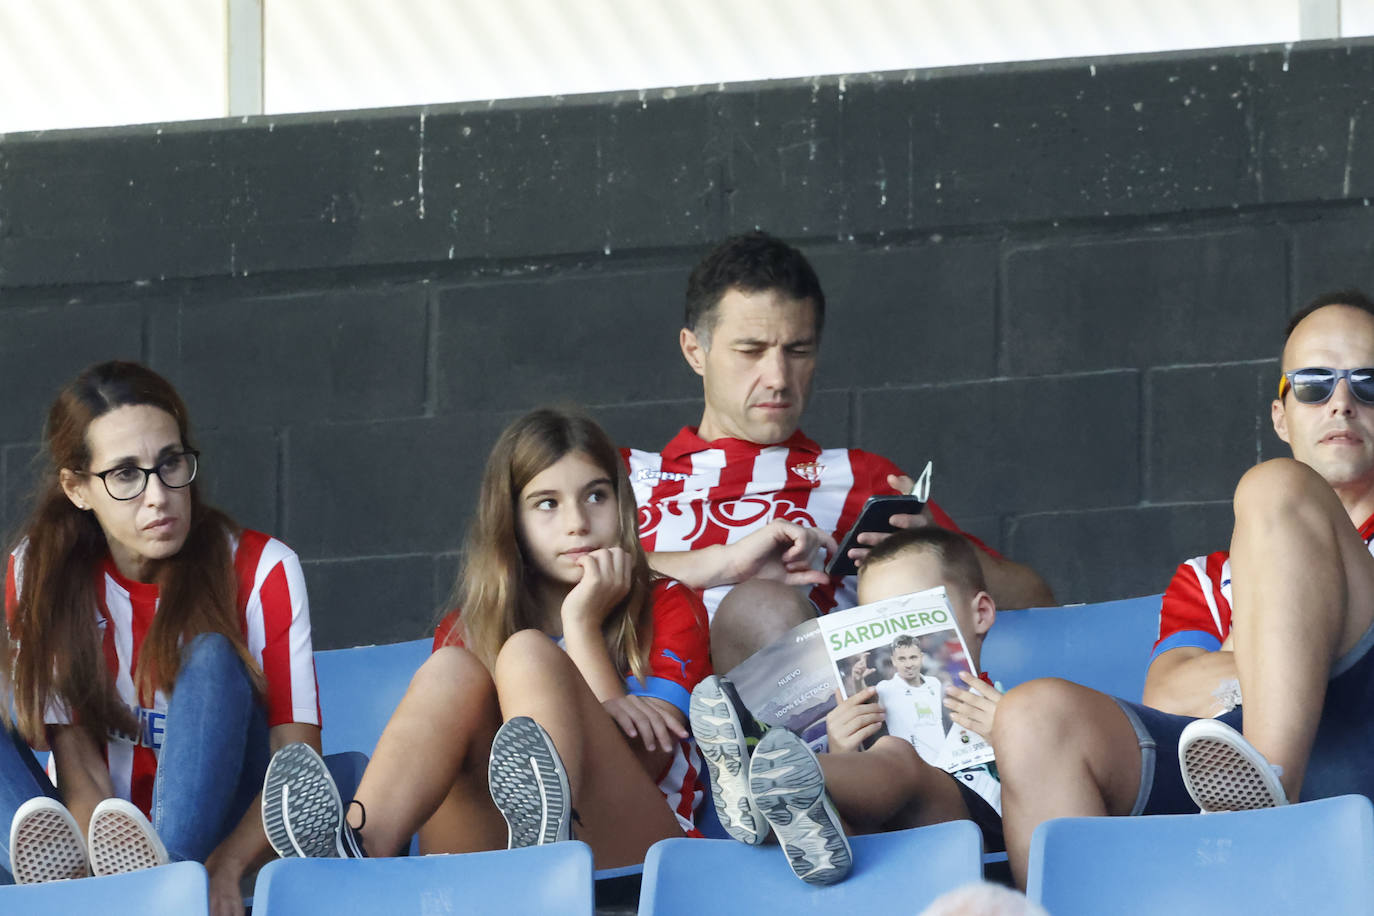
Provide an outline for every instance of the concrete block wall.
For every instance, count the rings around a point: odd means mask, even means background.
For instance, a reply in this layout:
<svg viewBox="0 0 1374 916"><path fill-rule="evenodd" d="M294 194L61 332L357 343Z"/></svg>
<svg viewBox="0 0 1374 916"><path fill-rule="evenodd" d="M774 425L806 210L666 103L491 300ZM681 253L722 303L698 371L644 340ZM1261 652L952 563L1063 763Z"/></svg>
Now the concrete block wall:
<svg viewBox="0 0 1374 916"><path fill-rule="evenodd" d="M1066 602L1161 591L1179 560L1226 543L1233 483L1255 460L1284 452L1267 424L1283 321L1302 299L1334 287L1374 284L1374 102L1374 42L1342 42L391 110L0 136L0 521L11 534L20 522L43 413L56 388L89 362L116 357L143 359L175 381L192 407L210 495L244 523L282 536L304 559L321 648L423 636L450 588L485 452L506 421L535 404L562 399L587 403L621 443L653 448L700 415L700 385L675 344L687 270L716 238L757 225L797 242L813 257L831 302L814 399L803 425L818 440L878 450L911 470L935 460L935 496L965 527L1041 570Z"/></svg>

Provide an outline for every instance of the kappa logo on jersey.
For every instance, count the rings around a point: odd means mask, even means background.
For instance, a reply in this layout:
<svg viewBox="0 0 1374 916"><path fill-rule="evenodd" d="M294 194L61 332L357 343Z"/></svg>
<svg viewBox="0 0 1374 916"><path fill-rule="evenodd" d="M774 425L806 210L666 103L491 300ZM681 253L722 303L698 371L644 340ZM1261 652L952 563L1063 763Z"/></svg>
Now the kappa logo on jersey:
<svg viewBox="0 0 1374 916"><path fill-rule="evenodd" d="M819 485L826 467L818 462L809 462L792 466L791 471L809 482L814 486Z"/></svg>
<svg viewBox="0 0 1374 916"><path fill-rule="evenodd" d="M676 482L690 480L694 475L688 473L664 471L654 469L642 468L635 472L635 481L671 481Z"/></svg>

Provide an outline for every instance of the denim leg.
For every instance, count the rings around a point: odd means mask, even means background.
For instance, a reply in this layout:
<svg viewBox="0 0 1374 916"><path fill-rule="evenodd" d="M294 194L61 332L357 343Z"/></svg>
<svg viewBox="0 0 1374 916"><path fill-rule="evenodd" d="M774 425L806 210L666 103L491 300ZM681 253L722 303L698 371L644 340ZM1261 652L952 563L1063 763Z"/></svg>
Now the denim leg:
<svg viewBox="0 0 1374 916"><path fill-rule="evenodd" d="M260 789L268 757L268 731L265 712L255 698L246 669L227 639L218 634L199 634L183 650L182 665L169 701L153 796L153 824L173 860L203 861L236 825Z"/></svg>
<svg viewBox="0 0 1374 916"><path fill-rule="evenodd" d="M9 831L15 812L28 800L41 795L57 798L58 794L26 744L16 731L5 730L0 742L0 886L14 883L9 871L10 858Z"/></svg>

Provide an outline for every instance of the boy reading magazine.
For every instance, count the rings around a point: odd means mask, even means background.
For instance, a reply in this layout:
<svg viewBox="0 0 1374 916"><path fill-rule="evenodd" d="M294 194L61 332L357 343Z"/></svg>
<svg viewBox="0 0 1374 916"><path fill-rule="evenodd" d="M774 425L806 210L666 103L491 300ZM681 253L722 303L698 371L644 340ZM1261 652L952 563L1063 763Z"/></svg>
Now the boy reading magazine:
<svg viewBox="0 0 1374 916"><path fill-rule="evenodd" d="M830 884L847 876L852 860L846 835L907 828L969 817L981 827L987 849L1002 849L999 788L994 763L981 763L951 774L923 760L909 740L881 732L890 719L878 702L880 686L868 685L838 702L824 719L830 750L818 755L789 727L762 727L744 705L729 678L711 676L694 689L690 708L692 729L710 770L717 813L728 834L744 843L759 844L775 833L796 875L813 884ZM874 548L859 571L858 596L862 605L943 586L967 645L968 663L976 670L983 638L995 619L995 606L988 593L973 549L962 536L930 527L897 532ZM990 684L964 673L965 689L950 685L944 703L956 728L987 738L1000 694Z"/></svg>

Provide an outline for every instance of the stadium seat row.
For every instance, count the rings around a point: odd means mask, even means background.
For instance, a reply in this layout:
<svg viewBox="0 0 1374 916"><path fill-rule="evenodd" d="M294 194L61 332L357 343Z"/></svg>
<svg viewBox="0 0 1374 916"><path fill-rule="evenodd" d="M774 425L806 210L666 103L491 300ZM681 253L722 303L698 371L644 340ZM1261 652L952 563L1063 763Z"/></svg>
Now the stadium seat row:
<svg viewBox="0 0 1374 916"><path fill-rule="evenodd" d="M1374 806L1364 797L1350 796L1258 812L1203 816L1062 819L1043 824L1033 839L1028 892L1053 914L1190 912L1227 913L1332 912L1374 914ZM639 904L640 914L699 913L702 875L711 875L711 909L723 914L788 909L841 912L900 903L902 911L915 913L944 891L982 878L981 838L972 822L955 823L854 839L855 870L847 881L821 890L798 882L775 847L752 848L727 840L667 840L652 847L644 865ZM264 916L328 911L405 913L522 912L590 914L594 911L595 881L619 872L593 872L590 848L576 842L524 850L364 861L279 860L259 873L253 911ZM1092 605L1002 612L983 647L984 667L1006 688L1043 675L1063 677L1121 696L1138 699L1158 617L1158 595ZM415 670L430 653L430 640L316 653L326 754L340 755L334 766L360 769L361 753L370 753ZM206 872L193 862L147 872L51 885L0 888L0 912L67 913L98 908L108 916L129 913L205 913ZM708 836L724 836L711 811L703 824Z"/></svg>

